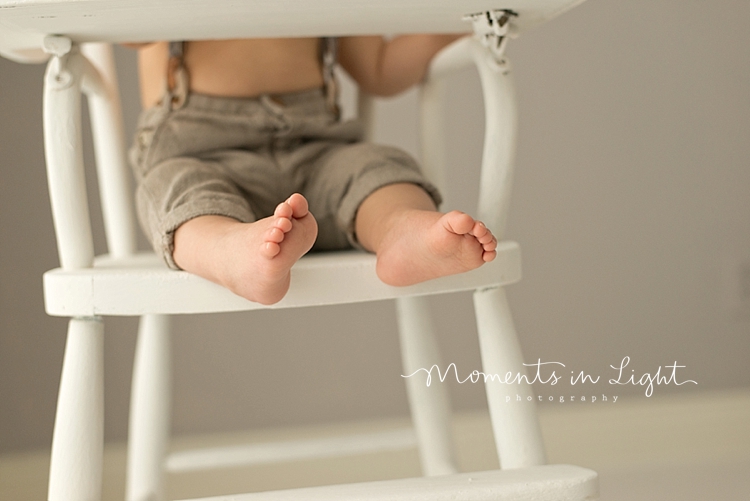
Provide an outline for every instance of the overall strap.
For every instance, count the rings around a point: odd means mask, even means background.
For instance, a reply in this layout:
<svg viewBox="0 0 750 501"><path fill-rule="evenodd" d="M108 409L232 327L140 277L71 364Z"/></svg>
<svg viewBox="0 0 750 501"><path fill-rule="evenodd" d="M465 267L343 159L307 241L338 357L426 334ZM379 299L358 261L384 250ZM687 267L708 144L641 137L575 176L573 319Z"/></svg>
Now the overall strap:
<svg viewBox="0 0 750 501"><path fill-rule="evenodd" d="M340 110L338 104L338 87L335 76L334 71L337 60L337 39L334 37L326 37L322 39L321 62L327 103L329 108L335 115L337 119L340 117Z"/></svg>
<svg viewBox="0 0 750 501"><path fill-rule="evenodd" d="M188 74L184 64L184 59L185 41L169 41L169 55L167 71L166 87L164 95L164 104L173 110L181 108L184 104L187 98L189 83Z"/></svg>

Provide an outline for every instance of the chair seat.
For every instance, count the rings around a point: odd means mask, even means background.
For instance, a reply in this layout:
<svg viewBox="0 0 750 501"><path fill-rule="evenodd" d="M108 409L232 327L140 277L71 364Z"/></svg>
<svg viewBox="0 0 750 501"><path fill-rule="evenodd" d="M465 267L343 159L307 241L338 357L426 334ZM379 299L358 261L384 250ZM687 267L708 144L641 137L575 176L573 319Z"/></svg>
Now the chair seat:
<svg viewBox="0 0 750 501"><path fill-rule="evenodd" d="M505 499L516 501L592 501L598 498L598 484L597 475L594 471L570 465L546 465L513 470L498 470L431 477L427 477L327 486L205 498L214 501L286 501L303 499L310 501L322 500L329 501L389 501L395 499L418 501L495 501Z"/></svg>
<svg viewBox="0 0 750 501"><path fill-rule="evenodd" d="M306 255L292 269L292 278L290 290L282 301L269 307L246 300L218 285L190 273L168 269L160 258L152 253L141 253L131 257L116 259L105 256L98 257L93 268L72 270L54 269L44 274L45 305L47 313L54 316L82 317L105 315L133 316L147 314L175 314L241 311L270 308L286 308L340 304L389 299L400 297L473 290L505 285L519 281L521 277L520 252L517 242L499 242L496 259L471 272L439 278L408 287L395 287L384 284L375 274L375 255L358 251L341 251Z"/></svg>

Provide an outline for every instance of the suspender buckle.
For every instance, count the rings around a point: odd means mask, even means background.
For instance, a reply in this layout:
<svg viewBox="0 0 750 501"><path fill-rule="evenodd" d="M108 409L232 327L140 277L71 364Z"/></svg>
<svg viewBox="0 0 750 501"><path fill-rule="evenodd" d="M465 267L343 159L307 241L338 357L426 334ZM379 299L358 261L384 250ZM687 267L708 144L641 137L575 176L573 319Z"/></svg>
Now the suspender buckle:
<svg viewBox="0 0 750 501"><path fill-rule="evenodd" d="M186 102L189 86L189 77L184 64L184 42L179 41L177 42L169 42L169 56L167 70L166 88L164 95L165 104L172 110L180 109Z"/></svg>
<svg viewBox="0 0 750 501"><path fill-rule="evenodd" d="M340 109L338 103L338 95L339 91L334 71L337 59L337 39L334 37L327 37L322 40L323 44L321 58L326 100L328 108L335 116L337 121L340 117Z"/></svg>

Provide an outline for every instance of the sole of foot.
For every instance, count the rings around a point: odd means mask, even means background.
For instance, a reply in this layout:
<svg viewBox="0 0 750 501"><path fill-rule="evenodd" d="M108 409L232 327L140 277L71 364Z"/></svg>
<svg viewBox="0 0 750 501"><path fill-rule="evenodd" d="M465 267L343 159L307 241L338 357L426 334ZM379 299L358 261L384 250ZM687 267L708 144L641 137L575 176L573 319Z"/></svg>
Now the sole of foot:
<svg viewBox="0 0 750 501"><path fill-rule="evenodd" d="M454 211L443 214L431 211L414 210L405 212L396 219L380 245L377 254L377 273L380 279L387 284L397 286L406 286L449 275L465 272L477 268L486 262L492 261L496 256L497 240L483 223L462 212Z"/></svg>
<svg viewBox="0 0 750 501"><path fill-rule="evenodd" d="M235 235L226 242L231 253L233 265L223 273L225 279L220 282L235 293L252 301L268 305L280 301L286 294L290 286L291 268L300 258L310 250L317 236L317 223L308 208L307 200L301 194L295 194L277 206L273 215L240 228Z"/></svg>

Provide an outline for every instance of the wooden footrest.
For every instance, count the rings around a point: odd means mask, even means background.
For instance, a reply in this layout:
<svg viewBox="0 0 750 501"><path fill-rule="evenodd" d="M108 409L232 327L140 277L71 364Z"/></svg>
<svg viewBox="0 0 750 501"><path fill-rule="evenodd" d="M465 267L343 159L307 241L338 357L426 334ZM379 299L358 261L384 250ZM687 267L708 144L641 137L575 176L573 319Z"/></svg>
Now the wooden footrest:
<svg viewBox="0 0 750 501"><path fill-rule="evenodd" d="M598 499L598 479L595 471L568 465L545 465L513 470L498 470L433 477L427 477L316 487L205 498L201 501L290 501L294 500L319 501L495 501L501 500L516 501L588 501Z"/></svg>

